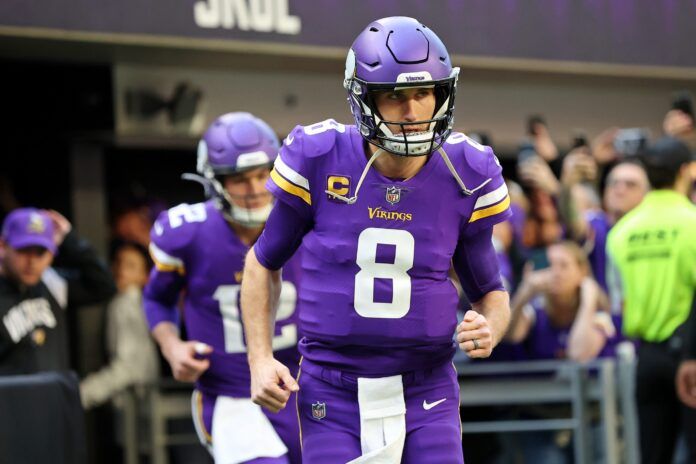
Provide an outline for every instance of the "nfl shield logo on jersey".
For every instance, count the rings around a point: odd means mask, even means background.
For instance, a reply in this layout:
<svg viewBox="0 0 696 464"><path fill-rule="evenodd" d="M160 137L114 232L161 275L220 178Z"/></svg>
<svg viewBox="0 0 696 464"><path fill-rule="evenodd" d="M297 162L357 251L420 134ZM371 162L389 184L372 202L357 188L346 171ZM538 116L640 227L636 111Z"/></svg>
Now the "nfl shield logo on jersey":
<svg viewBox="0 0 696 464"><path fill-rule="evenodd" d="M386 201L393 205L399 202L400 200L401 193L401 189L398 187L393 186L391 187L387 187L386 192Z"/></svg>
<svg viewBox="0 0 696 464"><path fill-rule="evenodd" d="M317 420L325 419L326 415L326 406L325 402L318 402L312 404L312 417Z"/></svg>

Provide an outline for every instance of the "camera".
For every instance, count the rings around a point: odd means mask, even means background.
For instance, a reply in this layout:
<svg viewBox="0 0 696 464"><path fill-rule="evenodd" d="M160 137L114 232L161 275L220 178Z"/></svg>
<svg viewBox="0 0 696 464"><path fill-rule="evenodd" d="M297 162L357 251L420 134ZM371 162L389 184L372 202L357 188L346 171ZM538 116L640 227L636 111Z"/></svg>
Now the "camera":
<svg viewBox="0 0 696 464"><path fill-rule="evenodd" d="M650 139L650 134L648 129L642 128L626 128L618 130L614 138L614 148L619 155L625 157L639 155L647 146Z"/></svg>
<svg viewBox="0 0 696 464"><path fill-rule="evenodd" d="M531 143L528 142L521 144L518 150L517 161L517 165L522 164L528 160L538 157L534 145Z"/></svg>

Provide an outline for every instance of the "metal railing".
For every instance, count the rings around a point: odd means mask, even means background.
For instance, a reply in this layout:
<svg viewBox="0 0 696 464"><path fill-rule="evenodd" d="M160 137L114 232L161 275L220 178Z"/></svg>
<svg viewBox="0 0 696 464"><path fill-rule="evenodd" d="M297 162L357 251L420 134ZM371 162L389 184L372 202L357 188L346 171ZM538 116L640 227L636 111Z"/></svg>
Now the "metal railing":
<svg viewBox="0 0 696 464"><path fill-rule="evenodd" d="M566 417L531 419L507 419L483 421L466 421L462 423L463 433L514 432L569 430L573 432L573 450L576 463L592 463L592 448L590 428L590 408L594 406L598 412L602 432L601 437L606 464L628 463L633 464L638 462L637 421L633 397L634 385L634 363L630 360L604 359L585 364L563 361L498 362L482 363L461 362L456 365L459 376L461 406L522 406L556 404L569 405L570 414Z"/></svg>
<svg viewBox="0 0 696 464"><path fill-rule="evenodd" d="M199 444L199 440L195 433L171 432L168 426L170 420L191 420L192 411L191 406L192 385L178 382L172 379L163 379L157 384L148 386L144 395L139 397L132 388L125 392L122 398L122 410L121 431L122 443L124 448L123 459L124 464L139 464L139 455L144 454L148 455L152 464L169 464L168 446Z"/></svg>
<svg viewBox="0 0 696 464"><path fill-rule="evenodd" d="M526 432L546 430L571 430L573 434L573 448L576 464L592 462L589 408L597 409L602 427L601 438L606 464L638 464L637 422L634 401L634 364L632 360L606 359L584 364L562 361L498 362L482 363L456 362L460 386L460 402L462 407L497 406L525 406L548 404L565 404L570 406L569 417L534 419L475 421L462 422L463 433L485 433ZM186 443L198 443L194 434L175 435L168 432L166 424L169 420L191 418L190 389L182 390L182 383L165 381L161 384L152 386L146 397L146 404L137 404L135 395L131 394L124 412L124 460L127 464L136 463L140 452L150 455L152 464L167 464L167 446ZM135 415L144 413L149 417L147 430L135 432ZM144 434L148 436L144 445L137 440Z"/></svg>

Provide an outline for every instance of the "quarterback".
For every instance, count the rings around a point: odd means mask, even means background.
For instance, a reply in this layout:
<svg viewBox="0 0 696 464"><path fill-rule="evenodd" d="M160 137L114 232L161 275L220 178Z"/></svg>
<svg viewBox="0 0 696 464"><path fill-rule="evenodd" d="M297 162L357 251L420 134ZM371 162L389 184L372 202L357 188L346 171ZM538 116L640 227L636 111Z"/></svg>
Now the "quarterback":
<svg viewBox="0 0 696 464"><path fill-rule="evenodd" d="M249 253L245 264L241 305L247 339L253 401L273 411L282 410L295 390L302 437L304 463L462 463L458 382L451 360L457 344L472 357L487 357L505 333L509 318L509 300L502 284L491 238L493 225L509 217L509 196L493 151L452 130L455 93L459 69L452 67L446 48L433 31L413 18L391 17L370 23L354 42L347 56L344 82L355 125L344 125L331 120L296 128L286 138L274 166L268 186L277 199L263 234ZM303 358L297 382L273 353L271 334L281 267L301 242L303 246L300 327L304 337L298 345ZM459 296L447 273L453 265L473 307L457 327L456 310Z"/></svg>

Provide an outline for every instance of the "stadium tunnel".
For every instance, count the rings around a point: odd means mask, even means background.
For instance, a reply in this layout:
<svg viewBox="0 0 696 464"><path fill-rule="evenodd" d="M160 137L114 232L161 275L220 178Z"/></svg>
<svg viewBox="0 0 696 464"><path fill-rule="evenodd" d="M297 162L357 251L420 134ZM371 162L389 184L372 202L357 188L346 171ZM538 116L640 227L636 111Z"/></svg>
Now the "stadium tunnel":
<svg viewBox="0 0 696 464"><path fill-rule="evenodd" d="M422 2L345 2L293 0L270 2L268 12L251 11L252 2L231 0L219 2L194 1L182 2L131 0L124 2L58 0L49 10L38 0L0 4L0 73L2 77L3 135L0 175L1 217L16 204L53 208L64 212L105 257L108 249L110 209L118 196L146 192L171 204L203 198L200 186L179 180L181 173L194 171L196 140L208 123L221 113L240 110L253 111L284 137L295 125L320 121L330 115L342 123L351 123L342 83L345 55L354 33L374 18L396 14L415 16L438 30L450 49L454 64L460 66L455 126L458 131L489 131L504 166L512 166L518 145L526 137L524 121L530 113L542 113L567 147L578 128L593 136L609 126L649 128L653 134L661 133L661 119L676 88L696 92L696 59L692 51L694 36L686 6L667 7L651 0L634 1L628 25L618 6L603 2L574 2L552 9L512 1L502 14L491 2L444 2L447 12ZM84 311L73 324L81 339L75 356L81 371L88 371L100 363L99 315ZM215 11L214 3L230 9ZM487 41L480 38L488 34L496 36Z"/></svg>

